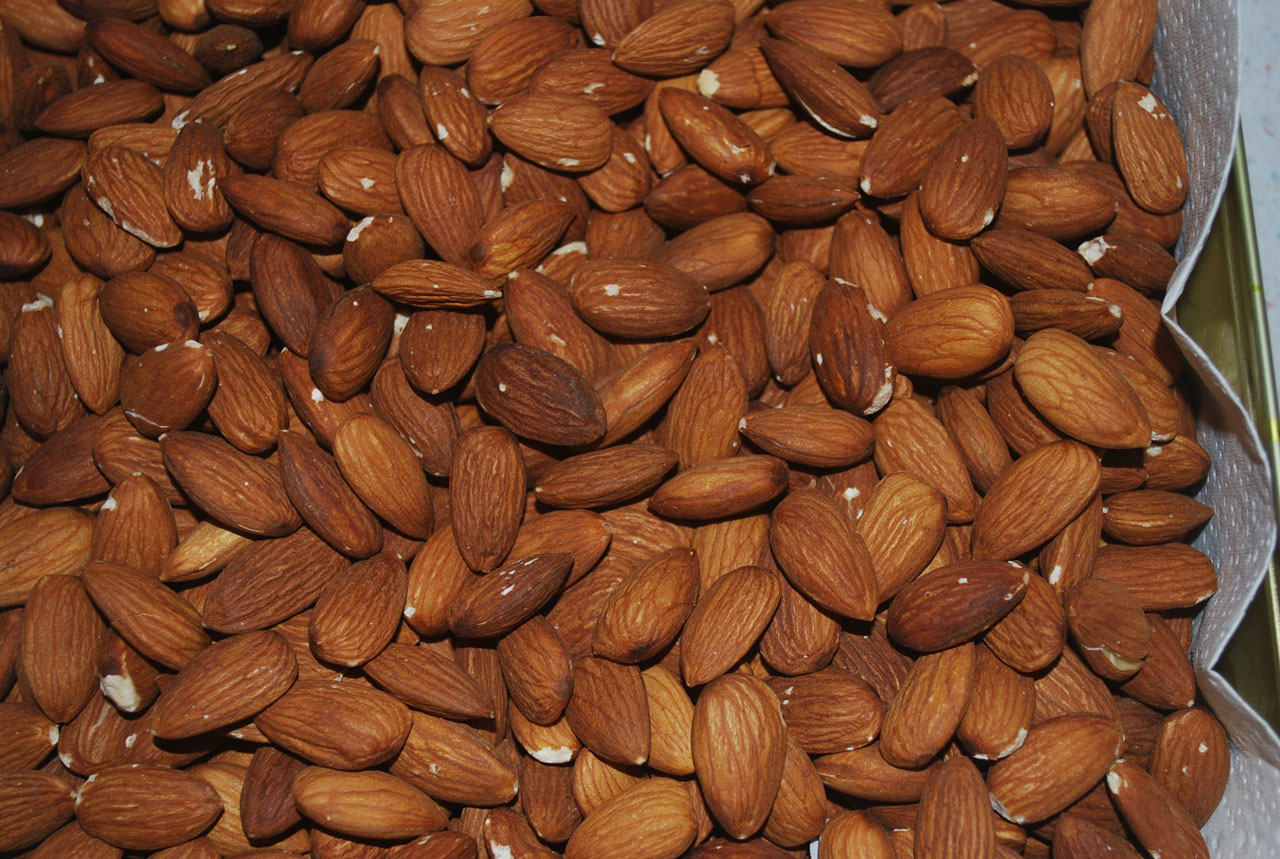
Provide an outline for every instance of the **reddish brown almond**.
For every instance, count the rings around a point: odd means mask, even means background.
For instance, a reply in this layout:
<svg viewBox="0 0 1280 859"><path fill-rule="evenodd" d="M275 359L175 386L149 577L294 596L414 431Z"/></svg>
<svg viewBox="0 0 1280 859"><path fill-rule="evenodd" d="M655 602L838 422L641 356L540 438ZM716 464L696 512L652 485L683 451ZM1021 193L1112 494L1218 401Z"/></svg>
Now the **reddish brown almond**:
<svg viewBox="0 0 1280 859"><path fill-rule="evenodd" d="M346 559L305 527L286 537L249 544L247 539L236 535L242 542L232 557L219 559L226 566L214 581L205 599L203 621L206 628L226 633L264 628L293 616L313 603L327 583L346 566Z"/></svg>
<svg viewBox="0 0 1280 859"><path fill-rule="evenodd" d="M1196 548L1178 543L1136 547L1113 545L1100 548L1093 566L1093 576L1111 581L1122 586L1148 611L1197 605L1217 590L1218 580L1213 561Z"/></svg>
<svg viewBox="0 0 1280 859"><path fill-rule="evenodd" d="M919 298L892 316L885 327L888 358L903 372L939 378L958 378L977 374L1000 361L1007 355L1014 334L1014 320L1009 301L1001 294L991 288L976 284L940 290Z"/></svg>
<svg viewBox="0 0 1280 859"><path fill-rule="evenodd" d="M699 466L712 461L733 456L740 446L739 428L747 407L746 384L738 362L722 345L714 344L702 349L668 406L662 430L664 444L678 454L681 467Z"/></svg>
<svg viewBox="0 0 1280 859"><path fill-rule="evenodd" d="M896 695L890 700L882 724L878 755L892 767L918 769L926 765L948 742L958 726L969 702L973 685L975 660L973 643L965 643L958 646L919 657L912 666Z"/></svg>
<svg viewBox="0 0 1280 859"><path fill-rule="evenodd" d="M7 772L0 775L0 806L9 812L0 833L0 849L16 850L36 845L72 818L74 806L70 785L61 777L42 772Z"/></svg>
<svg viewBox="0 0 1280 859"><path fill-rule="evenodd" d="M1140 400L1119 372L1104 364L1091 353L1083 340L1069 333L1045 329L1031 336L1020 353L1014 367L1014 375L1032 405L1057 427L1086 443L1111 448L1145 447L1150 442L1150 426Z"/></svg>
<svg viewBox="0 0 1280 859"><path fill-rule="evenodd" d="M1219 803L1226 786L1230 769L1229 747L1225 731L1220 723L1208 710L1195 708L1181 710L1166 717L1160 725L1148 770L1152 775L1187 811L1197 826L1203 826Z"/></svg>
<svg viewBox="0 0 1280 859"><path fill-rule="evenodd" d="M293 784L292 795L302 814L313 820L324 822L326 828L357 838L394 839L417 837L426 832L443 829L448 819L447 812L419 790L392 775L376 771L349 773L312 767L299 774Z"/></svg>
<svg viewBox="0 0 1280 859"><path fill-rule="evenodd" d="M1104 186L1089 179L1081 173L1050 166L1031 166L1012 169L1007 178L1005 195L996 224L997 229L1012 228L1029 230L1059 241L1078 239L1101 231L1115 218L1116 204Z"/></svg>
<svg viewBox="0 0 1280 859"><path fill-rule="evenodd" d="M1068 441L1059 441L1043 446L1021 458L1005 470L988 492L974 519L973 540L973 556L1000 559L1017 557L1051 539L1076 517L1094 497L1098 490L1100 471L1096 455L1083 445Z"/></svg>
<svg viewBox="0 0 1280 859"><path fill-rule="evenodd" d="M633 74L664 77L688 74L704 66L728 46L734 27L735 12L732 4L721 0L710 2L684 0L663 7L627 33L616 45L613 58L617 65Z"/></svg>
<svg viewBox="0 0 1280 859"><path fill-rule="evenodd" d="M851 673L838 668L830 667L820 671L796 677L772 677L766 681L781 703L783 717L787 724L789 734L808 754L824 754L848 750L866 745L874 740L879 731L883 707L872 687Z"/></svg>
<svg viewBox="0 0 1280 859"><path fill-rule="evenodd" d="M771 456L741 456L714 461L687 469L660 486L649 499L649 509L663 516L679 519L705 520L726 517L756 509L781 494L786 489L786 468L783 462Z"/></svg>
<svg viewBox="0 0 1280 859"><path fill-rule="evenodd" d="M678 855L695 839L697 823L687 790L678 782L668 779L652 779L637 784L623 791L593 811L571 836L565 850L565 856L574 859L617 854L620 850L640 859L658 859Z"/></svg>
<svg viewBox="0 0 1280 859"><path fill-rule="evenodd" d="M823 468L845 467L868 458L874 445L874 433L869 423L844 411L798 406L786 408L752 412L743 419L740 432L767 452L798 464Z"/></svg>
<svg viewBox="0 0 1280 859"><path fill-rule="evenodd" d="M888 633L898 643L912 650L930 652L947 648L968 640L993 625L1010 612L1022 600L1031 574L1022 565L989 561L968 561L949 565L928 572L911 582L894 597L888 611Z"/></svg>
<svg viewBox="0 0 1280 859"><path fill-rule="evenodd" d="M1052 850L1067 859L1083 859L1103 853L1125 859L1139 859L1140 855L1122 835L1094 824L1075 813L1065 813L1056 822L1053 835Z"/></svg>
<svg viewBox="0 0 1280 859"><path fill-rule="evenodd" d="M208 406L209 416L223 437L245 453L255 454L270 450L287 423L286 401L280 384L267 365L250 347L237 337L220 331L210 331L202 336L202 341L212 355L219 372L219 384Z"/></svg>
<svg viewBox="0 0 1280 859"><path fill-rule="evenodd" d="M264 320L292 353L305 357L308 351L311 334L322 311L337 298L336 290L326 281L312 257L299 245L274 235L262 235L254 243L249 254L249 276L257 303Z"/></svg>
<svg viewBox="0 0 1280 859"><path fill-rule="evenodd" d="M808 755L795 740L789 738L782 780L771 812L763 831L769 843L803 847L820 834L826 817L826 791Z"/></svg>
<svg viewBox="0 0 1280 859"><path fill-rule="evenodd" d="M288 642L276 632L258 631L231 637L207 648L186 664L155 704L153 729L161 737L184 738L250 718L276 700L289 689L297 675L297 663Z"/></svg>
<svg viewBox="0 0 1280 859"><path fill-rule="evenodd" d="M1006 757L1021 746L1031 725L1034 714L1034 681L1029 677L1018 673L999 660L989 647L979 647L976 652L973 700L982 703L967 709L957 729L957 739L975 760L997 760Z"/></svg>
<svg viewBox="0 0 1280 859"><path fill-rule="evenodd" d="M1057 289L1083 291L1092 279L1089 269L1080 258L1049 237L1027 230L1014 228L991 229L972 239L971 247L980 264L1014 287L1026 290Z"/></svg>
<svg viewBox="0 0 1280 859"><path fill-rule="evenodd" d="M74 508L57 507L35 511L0 528L0 606L23 605L37 581L48 575L75 574L91 556L93 516Z"/></svg>
<svg viewBox="0 0 1280 859"><path fill-rule="evenodd" d="M650 658L676 638L697 598L699 581L697 556L691 549L676 548L655 556L651 560L635 569L613 592L602 608L593 639L593 650L598 656L624 663L638 663Z"/></svg>
<svg viewBox="0 0 1280 859"><path fill-rule="evenodd" d="M650 750L649 765L658 771L678 775L691 775L694 771L691 747L691 736L694 706L677 675L658 664L642 671L647 696L650 724Z"/></svg>
<svg viewBox="0 0 1280 859"><path fill-rule="evenodd" d="M58 324L62 331L61 346L67 372L81 401L95 413L103 414L114 404L118 396L123 351L107 326L98 305L98 297L103 285L90 275L85 274L70 279L60 290L58 304Z"/></svg>
<svg viewBox="0 0 1280 859"><path fill-rule="evenodd" d="M860 9L854 14L840 3L829 0L802 0L798 4L779 8L768 16L766 23L771 32L791 41L806 45L825 54L842 65L860 67L875 67L895 56L902 48L902 26L892 16L875 7Z"/></svg>
<svg viewBox="0 0 1280 859"><path fill-rule="evenodd" d="M929 46L903 52L877 70L866 83L881 110L891 111L914 97L925 95L937 95L950 96L958 94L976 81L978 69L974 62L959 52L943 46Z"/></svg>
<svg viewBox="0 0 1280 859"><path fill-rule="evenodd" d="M624 765L641 765L648 759L650 746L650 730L647 697L639 669L631 665L622 665L594 657L587 657L576 662L573 672L574 692L564 713L574 734L596 755L609 762Z"/></svg>
<svg viewBox="0 0 1280 859"><path fill-rule="evenodd" d="M1179 129L1168 110L1155 94L1140 84L1123 81L1116 88L1112 112L1113 136L1116 164L1134 201L1151 212L1163 214L1177 210L1185 200L1189 183L1185 150Z"/></svg>
<svg viewBox="0 0 1280 859"><path fill-rule="evenodd" d="M320 596L310 616L309 639L313 653L320 659L336 665L351 666L365 664L385 648L394 635L405 605L407 574L403 563L390 552L383 552L370 559L354 564L329 582Z"/></svg>
<svg viewBox="0 0 1280 859"><path fill-rule="evenodd" d="M284 749L317 765L346 770L364 769L393 758L400 750L410 729L410 716L403 704L370 687L321 681L303 681L296 684L282 697L255 718L254 723L272 742Z"/></svg>
<svg viewBox="0 0 1280 859"><path fill-rule="evenodd" d="M758 184L772 174L775 162L760 137L730 111L705 96L668 86L659 92L658 102L671 133L691 157L710 172L726 181L748 185Z"/></svg>
<svg viewBox="0 0 1280 859"><path fill-rule="evenodd" d="M813 315L809 335L811 356L822 390L835 406L869 416L883 408L892 395L895 370L887 358L883 329L863 291L858 286L832 281L818 295L813 307Z"/></svg>
<svg viewBox="0 0 1280 859"><path fill-rule="evenodd" d="M39 438L47 438L70 425L83 411L77 401L75 390L57 342L58 315L47 295L38 294L34 301L22 305L13 323L9 367L9 388L14 416L23 429Z"/></svg>
<svg viewBox="0 0 1280 859"><path fill-rule="evenodd" d="M232 220L232 210L219 189L219 180L240 171L227 154L217 127L196 121L179 131L164 167L164 188L165 202L179 227L200 232L214 232L229 225Z"/></svg>
<svg viewBox="0 0 1280 859"><path fill-rule="evenodd" d="M599 388L606 415L607 432L601 443L609 444L629 434L640 426L669 400L680 386L695 358L695 345L687 341L678 341L658 346L640 355L615 373L600 382Z"/></svg>
<svg viewBox="0 0 1280 859"><path fill-rule="evenodd" d="M185 492L210 515L234 528L248 533L276 536L291 533L302 522L288 499L276 470L264 461L245 456L215 437L193 432L169 433L160 441L165 463Z"/></svg>
<svg viewBox="0 0 1280 859"><path fill-rule="evenodd" d="M665 264L653 261L608 259L590 261L575 273L569 290L574 307L587 323L602 333L624 337L645 338L667 337L685 332L705 319L711 305L707 290L684 272Z"/></svg>
<svg viewBox="0 0 1280 859"><path fill-rule="evenodd" d="M991 223L1004 196L1007 170L1007 153L1000 128L993 120L978 118L957 128L935 151L922 179L919 201L921 215L932 232L940 238L955 240L971 238Z"/></svg>
<svg viewBox="0 0 1280 859"><path fill-rule="evenodd" d="M378 685L399 699L417 709L446 718L491 718L495 712L488 696L468 674L451 660L430 649L392 642L365 666L365 673Z"/></svg>
<svg viewBox="0 0 1280 859"><path fill-rule="evenodd" d="M376 292L390 299L417 307L430 308L453 307L457 308L477 306L503 296L502 292L494 287L493 282L459 266L436 260L408 260L388 267L374 277L371 285Z"/></svg>
<svg viewBox="0 0 1280 859"><path fill-rule="evenodd" d="M830 58L798 44L771 39L761 40L760 46L765 58L784 89L825 129L841 136L857 138L869 136L878 124L878 110L873 96L866 86Z"/></svg>
<svg viewBox="0 0 1280 859"><path fill-rule="evenodd" d="M523 512L525 485L525 470L515 438L499 427L476 427L459 436L453 448L450 483L453 531L459 553L469 566L480 571L492 569L506 557L514 542Z"/></svg>
<svg viewBox="0 0 1280 859"><path fill-rule="evenodd" d="M315 441L299 433L285 431L280 434L279 443L281 477L288 497L310 527L334 548L353 558L367 558L382 548L382 530L377 521L359 500L343 480L333 458L324 452Z"/></svg>
<svg viewBox="0 0 1280 859"><path fill-rule="evenodd" d="M180 669L209 645L209 637L201 630L199 613L185 600L151 577L124 566L96 561L85 566L81 574L82 581L98 608L117 632L144 655L170 668Z"/></svg>
<svg viewBox="0 0 1280 859"><path fill-rule="evenodd" d="M122 372L120 396L125 415L144 436L155 438L169 431L186 429L210 402L217 383L216 364L212 353L195 339L183 342L160 345L138 356L127 359Z"/></svg>
<svg viewBox="0 0 1280 859"><path fill-rule="evenodd" d="M438 801L460 803L473 806L494 806L506 803L515 797L518 784L517 773L479 732L465 725L418 713L412 713L412 729L402 751L391 764L392 774L413 785Z"/></svg>
<svg viewBox="0 0 1280 859"><path fill-rule="evenodd" d="M86 705L94 691L95 669L103 649L105 631L80 580L73 576L56 575L45 577L36 583L26 601L20 634L21 674L30 699L52 721L63 723L71 721Z"/></svg>
<svg viewBox="0 0 1280 859"><path fill-rule="evenodd" d="M960 126L961 118L953 103L939 95L923 95L906 102L882 119L860 162L860 187L864 194L887 198L902 196L918 187L925 174L931 153Z"/></svg>
<svg viewBox="0 0 1280 859"><path fill-rule="evenodd" d="M547 168L579 172L594 170L604 165L613 149L609 118L598 108L582 99L556 93L527 93L510 100L491 113L490 126L495 136L519 155Z"/></svg>
<svg viewBox="0 0 1280 859"><path fill-rule="evenodd" d="M1115 763L1106 774L1107 790L1118 807L1123 820L1134 833L1137 840L1147 852L1173 857L1209 857L1209 850L1193 819L1174 797L1151 776L1134 763L1122 760Z"/></svg>
<svg viewBox="0 0 1280 859"><path fill-rule="evenodd" d="M535 491L540 502L556 507L601 507L629 501L648 493L660 483L664 475L676 464L677 456L674 452L654 445L635 444L615 446L604 450L571 457L554 466L539 478Z"/></svg>
<svg viewBox="0 0 1280 859"><path fill-rule="evenodd" d="M1136 78L1154 39L1157 17L1157 4L1146 0L1134 2L1121 2L1106 0L1089 10L1081 35L1080 52L1081 72L1085 90L1090 98L1112 82Z"/></svg>
<svg viewBox="0 0 1280 859"><path fill-rule="evenodd" d="M974 490L962 457L943 425L930 410L911 398L895 398L873 422L878 441L875 456L876 467L885 475L899 470L913 473L938 490L947 498L947 522L955 524L972 520L976 503Z"/></svg>
<svg viewBox="0 0 1280 859"><path fill-rule="evenodd" d="M223 813L223 806L216 791L207 783L190 774L165 767L146 765L111 767L98 773L82 787L76 802L76 817L87 834L127 850L154 851L187 841L203 833Z"/></svg>
<svg viewBox="0 0 1280 859"><path fill-rule="evenodd" d="M481 276L494 278L508 276L515 270L535 264L553 250L574 218L573 207L559 200L535 199L509 205L482 227L470 252L472 266Z"/></svg>
<svg viewBox="0 0 1280 859"><path fill-rule="evenodd" d="M534 16L515 21L495 29L477 44L468 62L466 81L475 98L487 104L497 104L525 90L539 68L545 61L559 52L581 43L581 35L565 21L554 18Z"/></svg>
<svg viewBox="0 0 1280 859"><path fill-rule="evenodd" d="M87 415L74 421L56 433L25 460L12 479L11 490L14 499L25 504L36 505L47 505L72 502L100 495L109 488L93 459L92 448L103 421L95 415Z"/></svg>
<svg viewBox="0 0 1280 859"><path fill-rule="evenodd" d="M763 683L749 676L729 674L714 681L703 690L695 709L692 738L694 765L710 812L732 837L742 839L749 837L763 825L781 784L786 753L786 730L776 698Z"/></svg>
<svg viewBox="0 0 1280 859"><path fill-rule="evenodd" d="M73 185L79 178L86 151L85 145L79 141L39 137L9 149L0 158L0 183L4 189L0 194L0 204L7 209L35 204L52 198Z"/></svg>
<svg viewBox="0 0 1280 859"><path fill-rule="evenodd" d="M512 703L530 720L539 724L549 724L560 718L572 692L572 670L567 651L557 632L545 618L535 617L503 638L496 646Z"/></svg>
<svg viewBox="0 0 1280 859"><path fill-rule="evenodd" d="M877 586L870 556L861 537L853 531L835 503L816 490L803 490L789 494L775 509L771 517L770 542L779 564L795 587L821 606L844 616L869 621L874 615L877 602Z"/></svg>
<svg viewBox="0 0 1280 859"><path fill-rule="evenodd" d="M875 570L879 602L888 599L923 571L934 559L945 537L946 521L946 501L943 494L915 475L905 472L895 472L888 475L877 484L866 501L858 522L858 531L863 538Z"/></svg>
<svg viewBox="0 0 1280 859"><path fill-rule="evenodd" d="M483 221L482 209L476 187L463 165L441 145L419 145L407 150L401 154L396 167L396 184L406 212L427 242L444 259L457 265L465 264Z"/></svg>
<svg viewBox="0 0 1280 859"><path fill-rule="evenodd" d="M1044 819L1069 805L1096 784L1113 764L1120 751L1120 729L1114 721L1094 715L1072 715L1048 720L1032 728L1021 748L995 765L987 776L993 805L1001 815L1017 824Z"/></svg>
<svg viewBox="0 0 1280 859"><path fill-rule="evenodd" d="M374 415L355 415L343 424L335 437L334 456L344 478L364 503L402 533L423 540L431 533L433 518L429 486L411 446L392 426Z"/></svg>
<svg viewBox="0 0 1280 859"><path fill-rule="evenodd" d="M36 117L35 124L41 131L58 136L85 137L97 129L126 122L143 120L159 114L163 108L163 97L157 89L142 80L111 80L92 86L83 87L54 101Z"/></svg>
<svg viewBox="0 0 1280 859"><path fill-rule="evenodd" d="M590 443L600 438L605 432L605 413L598 394L578 370L556 357L533 347L516 344L503 344L487 351L476 368L477 395L482 407L515 433L535 440L559 445L576 446Z"/></svg>
<svg viewBox="0 0 1280 859"><path fill-rule="evenodd" d="M1099 676L1109 680L1121 680L1131 676L1139 670L1149 651L1150 627L1140 605L1123 587L1103 579L1089 579L1071 588L1064 596L1064 608L1071 632L1083 658Z"/></svg>
<svg viewBox="0 0 1280 859"><path fill-rule="evenodd" d="M921 798L915 833L915 855L921 859L928 859L965 856L977 859L996 856L996 833L985 785L981 775L971 761L961 756L949 759L933 770Z"/></svg>
<svg viewBox="0 0 1280 859"><path fill-rule="evenodd" d="M366 287L346 292L321 312L312 331L307 354L310 373L325 397L340 402L348 400L362 390L377 370L392 338L394 319L394 310L379 294Z"/></svg>
<svg viewBox="0 0 1280 859"><path fill-rule="evenodd" d="M997 123L1009 149L1019 149L1033 145L1047 134L1053 119L1055 103L1054 93L1049 78L1036 62L1015 54L1004 54L986 65L973 94L976 115L981 118L988 118Z"/></svg>
<svg viewBox="0 0 1280 859"><path fill-rule="evenodd" d="M687 686L701 685L727 672L755 643L772 617L780 597L780 581L776 574L758 567L746 566L725 573L703 593L689 616L680 640L680 656L681 672Z"/></svg>
<svg viewBox="0 0 1280 859"><path fill-rule="evenodd" d="M87 28L86 33L89 44L111 63L134 77L147 81L163 89L178 92L195 92L211 83L209 75L189 53L170 40L146 30L133 22L118 18L109 18L94 23Z"/></svg>
<svg viewBox="0 0 1280 859"><path fill-rule="evenodd" d="M529 618L561 588L572 562L572 556L566 553L551 553L514 561L481 577L474 579L458 593L449 611L449 625L454 634L470 638L484 638L504 635Z"/></svg>
<svg viewBox="0 0 1280 859"><path fill-rule="evenodd" d="M301 186L260 175L226 175L218 184L225 198L237 212L262 228L297 242L324 247L335 247L340 245L347 235L351 226L350 222L338 209Z"/></svg>

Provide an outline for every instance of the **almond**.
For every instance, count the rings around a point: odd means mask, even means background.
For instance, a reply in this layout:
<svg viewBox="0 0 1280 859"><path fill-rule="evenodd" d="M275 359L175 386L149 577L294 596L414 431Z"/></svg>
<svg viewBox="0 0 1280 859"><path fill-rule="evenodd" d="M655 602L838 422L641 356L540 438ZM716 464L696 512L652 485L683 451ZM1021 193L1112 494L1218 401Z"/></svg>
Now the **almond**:
<svg viewBox="0 0 1280 859"><path fill-rule="evenodd" d="M477 366L477 394L482 407L515 433L551 444L574 446L587 444L601 437L605 430L605 413L598 394L586 379L573 367L560 359L533 347L516 344L503 344L488 351Z"/></svg>
<svg viewBox="0 0 1280 859"><path fill-rule="evenodd" d="M1048 720L1032 728L1020 749L995 764L987 775L992 804L1001 815L1017 824L1044 819L1069 805L1096 784L1113 764L1118 754L1121 739L1118 726L1110 720L1095 715L1072 715Z"/></svg>
<svg viewBox="0 0 1280 859"><path fill-rule="evenodd" d="M437 801L462 803L474 806L496 806L514 799L518 785L517 773L478 732L468 726L420 713L412 713L412 728L402 750L391 764L392 774L418 788Z"/></svg>
<svg viewBox="0 0 1280 859"><path fill-rule="evenodd" d="M300 772L293 784L293 797L303 815L315 820L323 820L327 828L358 838L407 838L443 828L448 819L446 811L420 791L392 775L376 771L349 773L313 767Z"/></svg>
<svg viewBox="0 0 1280 859"><path fill-rule="evenodd" d="M156 850L176 845L199 835L209 827L223 811L218 795L207 783L187 773L158 766L135 765L109 768L95 775L81 789L76 801L76 817L86 833L127 850Z"/></svg>
<svg viewBox="0 0 1280 859"><path fill-rule="evenodd" d="M617 795L590 814L573 834L566 847L565 857L587 857L612 854L619 850L628 850L629 854L647 859L662 859L679 855L695 838L696 824L688 793L679 783L669 779L652 779L640 783Z"/></svg>

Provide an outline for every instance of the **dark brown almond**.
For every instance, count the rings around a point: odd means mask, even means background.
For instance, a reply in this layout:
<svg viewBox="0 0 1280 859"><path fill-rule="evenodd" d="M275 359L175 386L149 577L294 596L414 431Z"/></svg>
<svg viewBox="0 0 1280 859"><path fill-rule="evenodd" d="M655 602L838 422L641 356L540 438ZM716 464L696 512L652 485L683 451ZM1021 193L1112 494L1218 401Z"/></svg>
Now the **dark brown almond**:
<svg viewBox="0 0 1280 859"><path fill-rule="evenodd" d="M515 433L535 440L557 445L578 446L597 441L605 432L605 413L599 395L577 369L555 356L533 347L519 344L501 344L485 353L476 369L477 396L482 407Z"/></svg>

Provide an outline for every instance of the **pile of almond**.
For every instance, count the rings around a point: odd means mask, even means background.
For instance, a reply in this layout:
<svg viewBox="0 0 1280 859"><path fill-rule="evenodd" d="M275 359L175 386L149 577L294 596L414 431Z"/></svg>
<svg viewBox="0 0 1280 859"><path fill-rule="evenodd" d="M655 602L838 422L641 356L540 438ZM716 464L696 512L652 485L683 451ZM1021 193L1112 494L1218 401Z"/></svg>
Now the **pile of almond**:
<svg viewBox="0 0 1280 859"><path fill-rule="evenodd" d="M1195 609L1218 588L1213 562L1189 543L1213 511L1193 498L1210 466L1157 303L1172 273L1189 175L1180 131L1150 84L1157 0L731 0L2 0L0 13L0 713L0 854L33 857L274 857L431 859L805 857L926 859L1208 857L1200 831L1224 792L1231 759L1225 730L1198 701L1188 653Z"/></svg>

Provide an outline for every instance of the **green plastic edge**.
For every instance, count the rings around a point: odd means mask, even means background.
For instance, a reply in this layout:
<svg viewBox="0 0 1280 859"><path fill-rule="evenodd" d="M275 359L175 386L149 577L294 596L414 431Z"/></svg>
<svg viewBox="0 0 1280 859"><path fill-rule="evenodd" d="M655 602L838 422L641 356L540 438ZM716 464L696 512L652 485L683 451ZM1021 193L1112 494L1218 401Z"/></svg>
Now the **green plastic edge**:
<svg viewBox="0 0 1280 859"><path fill-rule="evenodd" d="M1232 176L1203 251L1176 309L1179 324L1203 347L1231 383L1254 420L1271 462L1275 497L1280 501L1280 428L1265 299L1252 210L1243 137L1238 135ZM1216 668L1273 727L1280 729L1280 590L1277 586L1277 560L1273 557L1266 577Z"/></svg>

